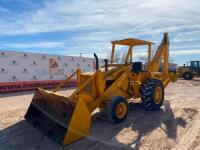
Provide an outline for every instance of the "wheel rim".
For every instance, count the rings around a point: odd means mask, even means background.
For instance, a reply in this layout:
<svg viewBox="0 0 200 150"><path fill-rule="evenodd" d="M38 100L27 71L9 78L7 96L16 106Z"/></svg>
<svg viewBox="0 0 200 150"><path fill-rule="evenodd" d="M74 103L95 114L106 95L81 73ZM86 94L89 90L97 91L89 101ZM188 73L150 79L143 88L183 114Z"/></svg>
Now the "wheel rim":
<svg viewBox="0 0 200 150"><path fill-rule="evenodd" d="M162 91L161 87L156 87L155 89L154 96L154 100L156 104L159 104L161 102L162 98Z"/></svg>
<svg viewBox="0 0 200 150"><path fill-rule="evenodd" d="M118 118L123 118L125 115L127 111L127 108L125 103L121 102L117 105L116 114Z"/></svg>

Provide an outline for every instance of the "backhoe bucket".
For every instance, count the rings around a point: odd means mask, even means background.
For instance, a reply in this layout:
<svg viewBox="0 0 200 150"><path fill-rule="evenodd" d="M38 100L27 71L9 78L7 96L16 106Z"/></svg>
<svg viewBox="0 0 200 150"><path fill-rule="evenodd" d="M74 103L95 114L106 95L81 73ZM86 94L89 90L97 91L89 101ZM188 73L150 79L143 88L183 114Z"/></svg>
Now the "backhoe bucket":
<svg viewBox="0 0 200 150"><path fill-rule="evenodd" d="M38 88L35 93L33 99L25 116L25 118L29 123L49 137L55 141L61 144L65 145L77 140L88 135L90 127L91 121L91 116L87 106L84 101L80 99L80 100L77 101L73 99L56 94L55 93L46 91Z"/></svg>

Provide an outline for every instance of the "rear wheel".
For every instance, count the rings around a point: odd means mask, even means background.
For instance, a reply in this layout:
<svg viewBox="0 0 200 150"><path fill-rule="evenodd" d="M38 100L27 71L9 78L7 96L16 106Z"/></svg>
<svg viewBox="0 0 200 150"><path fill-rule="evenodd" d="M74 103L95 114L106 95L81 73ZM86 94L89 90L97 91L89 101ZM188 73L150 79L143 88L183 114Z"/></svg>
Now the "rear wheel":
<svg viewBox="0 0 200 150"><path fill-rule="evenodd" d="M119 123L123 122L126 118L128 113L128 104L127 100L120 96L117 96L115 97L110 101L107 103L107 115L109 120L114 123Z"/></svg>
<svg viewBox="0 0 200 150"><path fill-rule="evenodd" d="M147 110L156 110L160 109L161 105L162 106L164 98L164 89L163 85L161 81L157 79L152 78L148 80L142 87L141 93L142 107Z"/></svg>
<svg viewBox="0 0 200 150"><path fill-rule="evenodd" d="M192 80L193 78L193 76L191 72L186 72L183 74L183 78L186 80Z"/></svg>

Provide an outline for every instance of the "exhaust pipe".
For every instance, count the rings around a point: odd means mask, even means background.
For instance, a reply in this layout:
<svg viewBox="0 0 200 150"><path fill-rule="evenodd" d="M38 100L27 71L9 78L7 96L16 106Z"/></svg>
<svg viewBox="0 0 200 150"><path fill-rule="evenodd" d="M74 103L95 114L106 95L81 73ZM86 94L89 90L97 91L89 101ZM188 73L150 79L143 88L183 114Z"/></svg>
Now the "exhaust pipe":
<svg viewBox="0 0 200 150"><path fill-rule="evenodd" d="M94 55L96 63L96 70L100 69L99 68L99 62L98 57L94 52Z"/></svg>
<svg viewBox="0 0 200 150"><path fill-rule="evenodd" d="M105 71L108 71L108 62L109 60L108 59L104 59L105 65Z"/></svg>

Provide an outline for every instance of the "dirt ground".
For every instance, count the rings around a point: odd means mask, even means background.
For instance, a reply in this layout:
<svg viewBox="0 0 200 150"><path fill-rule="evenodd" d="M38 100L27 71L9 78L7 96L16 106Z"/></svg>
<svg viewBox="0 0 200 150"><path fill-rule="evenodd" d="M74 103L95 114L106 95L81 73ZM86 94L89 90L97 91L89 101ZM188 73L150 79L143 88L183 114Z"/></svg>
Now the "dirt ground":
<svg viewBox="0 0 200 150"><path fill-rule="evenodd" d="M131 105L129 114L126 120L120 124L114 125L108 121L108 120L97 113L92 117L92 126L89 137L73 143L71 145L63 147L55 143L28 124L24 119L24 115L31 101L34 92L28 92L8 94L0 94L0 149L3 150L41 149L56 150L68 149L73 150L91 150L99 149L103 150L108 149L149 149L165 149L196 150L200 150L200 79L196 79L191 81L180 80L175 83L171 84L166 89L165 101L163 107L159 111L147 112L142 109L137 105L133 104ZM62 91L61 93L66 93L66 91Z"/></svg>

